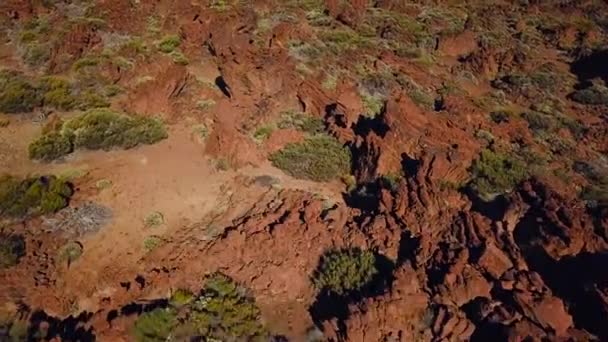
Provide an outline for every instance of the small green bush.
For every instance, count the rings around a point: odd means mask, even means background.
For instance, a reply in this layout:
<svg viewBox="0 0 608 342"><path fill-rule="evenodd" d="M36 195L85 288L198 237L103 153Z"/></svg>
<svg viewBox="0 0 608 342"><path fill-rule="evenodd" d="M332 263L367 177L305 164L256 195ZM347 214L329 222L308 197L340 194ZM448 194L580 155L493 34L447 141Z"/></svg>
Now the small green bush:
<svg viewBox="0 0 608 342"><path fill-rule="evenodd" d="M281 119L278 123L278 128L282 129L286 129L290 128L299 130L305 132L309 134L313 134L322 133L324 130L324 123L322 119L317 117L310 116L305 113L294 111L287 111L282 114Z"/></svg>
<svg viewBox="0 0 608 342"><path fill-rule="evenodd" d="M169 55L171 55L173 62L178 65L188 65L189 63L189 61L187 57L180 51L174 51Z"/></svg>
<svg viewBox="0 0 608 342"><path fill-rule="evenodd" d="M364 91L359 93L360 95L366 111L363 115L370 117L374 117L380 113L383 109L385 105L385 101L384 97L378 94L370 94Z"/></svg>
<svg viewBox="0 0 608 342"><path fill-rule="evenodd" d="M76 100L71 91L71 87L68 81L62 78L48 76L41 79L39 87L43 94L43 101L44 105L48 105L58 109L70 110L74 105Z"/></svg>
<svg viewBox="0 0 608 342"><path fill-rule="evenodd" d="M23 237L15 235L10 235L0 234L0 269L6 268L14 266L18 264L21 257L25 256L25 242Z"/></svg>
<svg viewBox="0 0 608 342"><path fill-rule="evenodd" d="M110 106L110 102L106 98L105 96L94 90L85 90L79 94L78 99L78 108L82 110L92 109L99 108L105 108Z"/></svg>
<svg viewBox="0 0 608 342"><path fill-rule="evenodd" d="M488 149L482 150L479 158L473 164L471 169L473 178L470 184L475 191L483 198L488 199L494 195L511 191L516 185L528 177L528 172L524 163L519 160L505 154L495 152Z"/></svg>
<svg viewBox="0 0 608 342"><path fill-rule="evenodd" d="M268 333L261 321L261 314L253 298L247 295L245 289L241 287L229 277L220 273L216 273L207 277L201 296L191 306L191 315L197 335L224 341L235 341L239 340L254 341L268 341Z"/></svg>
<svg viewBox="0 0 608 342"><path fill-rule="evenodd" d="M151 235L151 236L146 237L143 242L145 252L149 252L153 250L161 245L163 241L160 237L155 235Z"/></svg>
<svg viewBox="0 0 608 342"><path fill-rule="evenodd" d="M168 35L170 36L165 36L160 42L158 45L158 49L163 52L166 53L172 53L176 48L180 46L181 42L181 38L179 36L175 35Z"/></svg>
<svg viewBox="0 0 608 342"><path fill-rule="evenodd" d="M172 295L169 301L172 306L176 307L180 307L188 304L192 302L196 297L191 291L184 289L177 289Z"/></svg>
<svg viewBox="0 0 608 342"><path fill-rule="evenodd" d="M339 295L343 295L353 291L357 291L367 285L378 272L376 265L376 259L374 254L369 251L363 251L357 248L349 249L329 251L323 255L317 268L313 275L312 280L317 289L330 291Z"/></svg>
<svg viewBox="0 0 608 342"><path fill-rule="evenodd" d="M126 149L132 148L141 144L153 144L166 138L167 134L163 124L157 120L148 118L127 116L105 109L95 109L68 120L55 130L42 135L41 137L30 144L29 149L31 159L47 161L55 159L69 153L75 149L82 148L93 150L109 150L116 147Z"/></svg>
<svg viewBox="0 0 608 342"><path fill-rule="evenodd" d="M43 135L28 146L29 157L34 160L51 161L67 155L73 151L73 146L69 138L57 132L51 132L51 133Z"/></svg>
<svg viewBox="0 0 608 342"><path fill-rule="evenodd" d="M34 42L27 45L23 55L23 59L27 65L34 67L38 67L46 63L50 58L50 46L47 44L41 44Z"/></svg>
<svg viewBox="0 0 608 342"><path fill-rule="evenodd" d="M83 248L82 244L76 241L72 241L64 245L59 252L59 260L64 261L70 264L77 260L81 256L83 252Z"/></svg>
<svg viewBox="0 0 608 342"><path fill-rule="evenodd" d="M34 86L25 80L22 76L17 73L8 71L2 71L0 74L0 112L11 113L28 112L32 111L35 107L39 106L41 101L38 91Z"/></svg>
<svg viewBox="0 0 608 342"><path fill-rule="evenodd" d="M490 113L490 117L494 123L500 124L501 123L506 123L510 122L511 118L514 114L510 111L506 110L498 110Z"/></svg>
<svg viewBox="0 0 608 342"><path fill-rule="evenodd" d="M133 330L136 341L143 342L152 342L156 341L161 342L168 341L170 336L171 336L172 330L177 321L177 318L175 310L168 308L159 308L152 311L144 313L137 318Z"/></svg>
<svg viewBox="0 0 608 342"><path fill-rule="evenodd" d="M46 214L55 212L67 206L69 200L73 193L72 187L69 183L54 176L33 177L21 180L11 176L0 177L0 215L11 217L22 217L28 215Z"/></svg>
<svg viewBox="0 0 608 342"><path fill-rule="evenodd" d="M161 212L155 211L147 215L145 219L144 218L144 223L145 227L150 228L154 228L162 225L165 221L164 216Z"/></svg>
<svg viewBox="0 0 608 342"><path fill-rule="evenodd" d="M608 105L608 88L598 85L594 85L587 88L575 91L571 96L573 100L582 104L589 105Z"/></svg>
<svg viewBox="0 0 608 342"><path fill-rule="evenodd" d="M168 308L160 308L141 315L137 320L134 327L134 334L136 341L163 341L172 340L183 341L195 339L202 337L208 341L268 341L269 335L261 320L261 314L253 298L247 295L247 291L230 278L220 273L214 273L206 278L202 292L197 296L186 290L178 290L171 297Z"/></svg>
<svg viewBox="0 0 608 342"><path fill-rule="evenodd" d="M554 118L550 115L545 114L538 112L531 111L522 113L522 117L528 122L528 127L534 131L549 131L553 130L557 127L557 123Z"/></svg>
<svg viewBox="0 0 608 342"><path fill-rule="evenodd" d="M351 165L351 155L349 150L332 137L327 135L319 134L307 138L302 142L288 144L282 149L270 155L270 159L274 166L297 178L323 182L329 181L337 178L349 173Z"/></svg>
<svg viewBox="0 0 608 342"><path fill-rule="evenodd" d="M254 138L260 142L265 140L270 137L270 136L274 130L274 127L271 125L265 125L256 129L256 130L253 135Z"/></svg>

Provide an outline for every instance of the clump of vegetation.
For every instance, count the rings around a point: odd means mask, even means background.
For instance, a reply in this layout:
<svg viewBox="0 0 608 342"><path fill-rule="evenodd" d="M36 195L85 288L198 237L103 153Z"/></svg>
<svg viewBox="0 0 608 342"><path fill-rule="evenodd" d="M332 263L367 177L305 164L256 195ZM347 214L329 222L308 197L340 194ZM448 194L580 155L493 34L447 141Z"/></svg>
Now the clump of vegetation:
<svg viewBox="0 0 608 342"><path fill-rule="evenodd" d="M508 123L514 115L511 111L505 110L497 110L490 113L490 117L493 122L499 124L504 123Z"/></svg>
<svg viewBox="0 0 608 342"><path fill-rule="evenodd" d="M274 127L271 125L265 125L256 129L256 130L253 135L254 138L258 141L263 141L270 137L270 136L274 130Z"/></svg>
<svg viewBox="0 0 608 342"><path fill-rule="evenodd" d="M174 51L170 54L174 63L180 65L188 65L189 63L189 61L187 57L180 51Z"/></svg>
<svg viewBox="0 0 608 342"><path fill-rule="evenodd" d="M327 135L319 134L307 138L301 142L288 144L282 149L272 154L269 158L274 166L297 178L323 182L329 181L337 178L349 173L351 165L351 155L349 150L341 144L334 138Z"/></svg>
<svg viewBox="0 0 608 342"><path fill-rule="evenodd" d="M14 235L10 235L0 234L0 269L6 268L14 266L18 264L21 257L25 256L25 242L22 236Z"/></svg>
<svg viewBox="0 0 608 342"><path fill-rule="evenodd" d="M523 162L513 157L506 154L495 152L489 149L482 150L479 158L472 165L471 170L473 177L470 183L471 187L484 199L490 199L495 195L511 191L516 185L528 177L528 172Z"/></svg>
<svg viewBox="0 0 608 342"><path fill-rule="evenodd" d="M573 100L582 104L589 105L608 105L608 88L604 86L596 84L586 88L575 91L571 96Z"/></svg>
<svg viewBox="0 0 608 342"><path fill-rule="evenodd" d="M145 252L149 252L153 250L161 245L163 241L160 237L155 235L151 235L151 236L146 237L143 242Z"/></svg>
<svg viewBox="0 0 608 342"><path fill-rule="evenodd" d="M161 212L155 211L146 216L145 220L144 218L144 223L145 227L150 228L154 228L160 226L165 223L164 216Z"/></svg>
<svg viewBox="0 0 608 342"><path fill-rule="evenodd" d="M171 308L160 308L144 313L138 317L133 330L136 341L145 342L151 342L156 341L160 342L169 340L173 328L177 321L176 311Z"/></svg>
<svg viewBox="0 0 608 342"><path fill-rule="evenodd" d="M177 289L171 296L171 297L169 301L172 306L179 307L186 305L190 303L196 299L196 298L195 294L188 290L184 289Z"/></svg>
<svg viewBox="0 0 608 342"><path fill-rule="evenodd" d="M58 132L51 132L43 135L29 145L28 150L30 158L32 159L44 161L51 161L57 159L70 153L73 151L73 145L70 139Z"/></svg>
<svg viewBox="0 0 608 342"><path fill-rule="evenodd" d="M65 262L69 265L77 260L81 256L83 252L83 248L82 244L76 241L71 241L62 247L59 253L59 260Z"/></svg>
<svg viewBox="0 0 608 342"><path fill-rule="evenodd" d="M326 290L341 295L360 290L371 281L378 272L376 265L376 257L371 251L364 251L357 248L349 249L329 251L323 255L317 268L312 277L313 284L320 290Z"/></svg>
<svg viewBox="0 0 608 342"><path fill-rule="evenodd" d="M31 143L29 147L29 154L31 159L47 161L56 159L71 152L76 149L83 148L93 150L109 150L113 148L129 149L141 144L153 144L166 138L167 134L163 124L159 120L141 117L132 117L114 112L106 109L95 109L75 117L58 126L53 130L44 134L38 139Z"/></svg>
<svg viewBox="0 0 608 342"><path fill-rule="evenodd" d="M205 100L201 100L197 101L196 106L199 110L203 111L207 111L212 108L216 104L214 100L212 99L203 99Z"/></svg>
<svg viewBox="0 0 608 342"><path fill-rule="evenodd" d="M528 123L529 128L536 132L546 131L550 131L556 128L556 124L557 124L555 120L552 116L538 112L532 111L527 112L521 114L522 118L524 118Z"/></svg>
<svg viewBox="0 0 608 342"><path fill-rule="evenodd" d="M11 113L30 112L36 107L40 105L41 101L39 93L35 86L30 83L21 75L15 72L7 71L0 71L0 112Z"/></svg>
<svg viewBox="0 0 608 342"><path fill-rule="evenodd" d="M185 290L177 290L171 298L169 307L156 309L141 315L134 326L134 334L137 341L165 341L169 339L182 340L188 340L203 337L207 340L234 341L268 341L269 335L261 321L260 312L253 298L247 295L247 291L236 283L231 278L219 273L214 273L206 278L204 286L200 294L195 295Z"/></svg>
<svg viewBox="0 0 608 342"><path fill-rule="evenodd" d="M371 94L366 91L361 91L360 94L362 101L366 111L364 114L369 117L374 117L380 113L381 113L385 105L385 99L382 95L377 93Z"/></svg>
<svg viewBox="0 0 608 342"><path fill-rule="evenodd" d="M277 126L281 129L286 129L290 128L299 130L305 132L309 134L315 134L320 133L324 131L324 121L320 118L311 116L301 112L293 111L287 111L283 112L280 120Z"/></svg>
<svg viewBox="0 0 608 342"><path fill-rule="evenodd" d="M171 53L180 46L181 42L181 38L179 36L175 35L169 35L165 37L159 42L158 46L159 50L165 53Z"/></svg>
<svg viewBox="0 0 608 342"><path fill-rule="evenodd" d="M39 87L43 95L42 96L44 105L48 105L58 109L68 110L74 107L76 100L75 96L72 94L71 87L68 81L62 78L48 76L41 79Z"/></svg>
<svg viewBox="0 0 608 342"><path fill-rule="evenodd" d="M396 191L398 188L400 181L403 177L402 173L400 172L389 172L389 173L382 175L379 179L381 185L386 188L392 191Z"/></svg>
<svg viewBox="0 0 608 342"><path fill-rule="evenodd" d="M53 213L67 206L70 198L73 193L72 186L67 182L54 176L33 177L24 179L20 179L10 176L2 176L0 179L0 215L10 217L23 217L29 215L36 215Z"/></svg>

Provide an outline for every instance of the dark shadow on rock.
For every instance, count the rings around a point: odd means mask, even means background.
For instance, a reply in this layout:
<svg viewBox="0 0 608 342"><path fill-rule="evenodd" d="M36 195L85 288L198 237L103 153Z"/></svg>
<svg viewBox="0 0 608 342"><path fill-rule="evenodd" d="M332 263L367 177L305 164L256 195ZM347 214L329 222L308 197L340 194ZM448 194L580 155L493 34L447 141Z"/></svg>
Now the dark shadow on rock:
<svg viewBox="0 0 608 342"><path fill-rule="evenodd" d="M405 153L401 153L401 164L403 172L406 177L414 177L418 172L419 167L421 162L419 160L412 158Z"/></svg>
<svg viewBox="0 0 608 342"><path fill-rule="evenodd" d="M399 248L398 252L397 265L401 265L407 261L411 261L411 265L415 265L415 256L420 244L420 238L412 236L411 232L407 231L403 231L400 237Z"/></svg>
<svg viewBox="0 0 608 342"><path fill-rule="evenodd" d="M544 217L540 210L531 208L518 224L515 229L514 234L515 240L520 248L529 267L540 275L545 283L552 291L554 295L564 300L577 328L584 329L597 336L602 340L608 340L608 307L603 305L602 291L608 288L608 273L602 271L608 263L608 252L589 253L585 252L571 256L565 256L558 260L551 257L542 246L547 237L545 235L549 234L557 238L567 239L559 227L553 227Z"/></svg>
<svg viewBox="0 0 608 342"><path fill-rule="evenodd" d="M222 76L218 76L215 80L215 84L226 97L230 98L232 97L231 90L229 86L226 82Z"/></svg>
<svg viewBox="0 0 608 342"><path fill-rule="evenodd" d="M479 196L474 190L467 186L463 190L465 195L468 197L472 204L471 210L479 213L495 221L502 219L511 201L504 195L498 195L493 199L489 201L483 200Z"/></svg>
<svg viewBox="0 0 608 342"><path fill-rule="evenodd" d="M594 78L601 78L606 82L608 82L608 48L603 50L596 50L579 58L570 64L570 71L577 76L580 82L584 82Z"/></svg>
<svg viewBox="0 0 608 342"><path fill-rule="evenodd" d="M390 128L386 123L384 119L384 114L385 112L383 108L383 111L374 117L369 117L361 115L357 121L357 122L352 125L353 132L359 136L365 137L371 133L369 132L373 132L380 137L385 138L386 134L390 129Z"/></svg>
<svg viewBox="0 0 608 342"><path fill-rule="evenodd" d="M380 198L380 188L378 182L370 182L372 183L363 184L359 185L353 190L343 195L345 202L349 207L354 208L360 209L363 213L368 215L377 213L379 208Z"/></svg>
<svg viewBox="0 0 608 342"><path fill-rule="evenodd" d="M41 328L43 324L49 326L44 335L47 340L58 338L63 341L91 342L96 340L93 328L87 327L87 323L94 314L85 311L76 316L70 316L64 319L60 319L50 316L44 311L40 310L35 312L30 316L29 327L27 333L27 341L36 341L41 333Z"/></svg>
<svg viewBox="0 0 608 342"><path fill-rule="evenodd" d="M384 255L375 254L376 258L375 266L378 272L370 281L368 284L358 291L354 291L341 295L325 290L321 291L312 305L308 310L316 326L321 328L324 321L336 319L338 324L339 334L343 339L347 340L345 321L350 317L349 306L360 302L367 298L376 297L385 293L391 286L394 279L393 274L395 264Z"/></svg>

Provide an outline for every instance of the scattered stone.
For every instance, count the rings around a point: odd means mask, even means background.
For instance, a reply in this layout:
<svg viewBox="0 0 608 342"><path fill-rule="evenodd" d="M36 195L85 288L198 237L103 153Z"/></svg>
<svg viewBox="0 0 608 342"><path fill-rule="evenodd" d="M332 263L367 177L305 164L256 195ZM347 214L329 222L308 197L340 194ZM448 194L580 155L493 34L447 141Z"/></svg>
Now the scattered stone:
<svg viewBox="0 0 608 342"><path fill-rule="evenodd" d="M43 225L52 232L62 232L68 236L78 237L90 233L94 233L112 220L112 212L109 208L90 202L75 208L69 206L52 217L43 219Z"/></svg>

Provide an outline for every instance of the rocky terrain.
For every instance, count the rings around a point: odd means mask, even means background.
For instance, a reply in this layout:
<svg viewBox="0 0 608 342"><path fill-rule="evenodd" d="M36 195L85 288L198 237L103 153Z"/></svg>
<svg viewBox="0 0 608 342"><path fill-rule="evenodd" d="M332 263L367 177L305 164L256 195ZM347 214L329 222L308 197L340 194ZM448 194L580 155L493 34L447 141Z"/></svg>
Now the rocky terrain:
<svg viewBox="0 0 608 342"><path fill-rule="evenodd" d="M608 278L602 271L608 252L608 2L596 0L455 1L339 0L5 0L0 3L0 341L608 341Z"/></svg>

